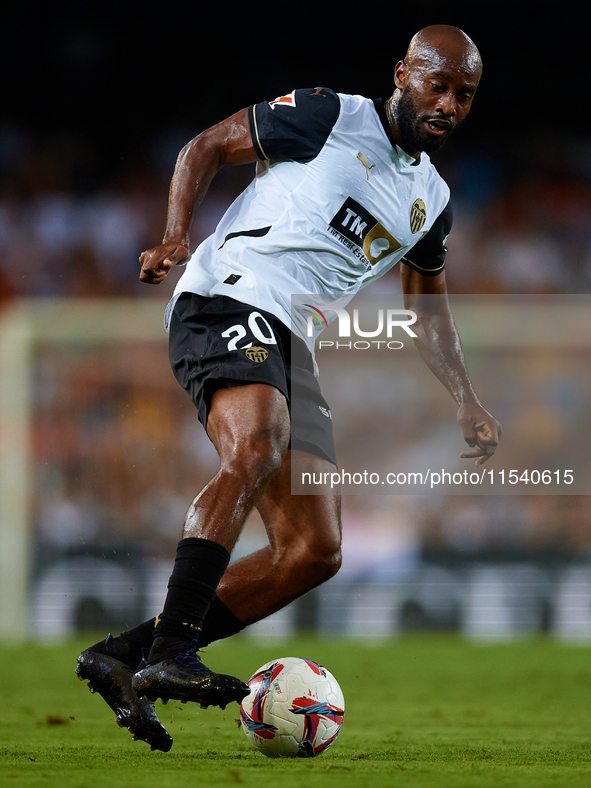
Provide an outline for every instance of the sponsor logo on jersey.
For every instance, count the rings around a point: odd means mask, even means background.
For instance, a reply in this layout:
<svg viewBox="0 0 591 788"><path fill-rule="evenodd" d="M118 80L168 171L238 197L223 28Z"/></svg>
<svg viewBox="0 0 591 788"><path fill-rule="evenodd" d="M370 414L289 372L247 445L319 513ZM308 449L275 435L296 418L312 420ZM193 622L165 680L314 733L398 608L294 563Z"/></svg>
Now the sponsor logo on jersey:
<svg viewBox="0 0 591 788"><path fill-rule="evenodd" d="M258 346L254 346L246 349L245 352L246 356L252 361L256 363L261 363L265 361L268 357L269 353L265 348Z"/></svg>
<svg viewBox="0 0 591 788"><path fill-rule="evenodd" d="M411 231L414 234L420 231L425 223L426 219L426 210L425 203L420 199L416 199L411 207L410 220Z"/></svg>
<svg viewBox="0 0 591 788"><path fill-rule="evenodd" d="M280 104L285 106L296 107L295 90L290 93L279 97L269 103L270 109L274 110L276 105Z"/></svg>
<svg viewBox="0 0 591 788"><path fill-rule="evenodd" d="M400 248L401 244L361 205L349 196L329 224L329 231L337 238L368 266L374 265L388 255Z"/></svg>

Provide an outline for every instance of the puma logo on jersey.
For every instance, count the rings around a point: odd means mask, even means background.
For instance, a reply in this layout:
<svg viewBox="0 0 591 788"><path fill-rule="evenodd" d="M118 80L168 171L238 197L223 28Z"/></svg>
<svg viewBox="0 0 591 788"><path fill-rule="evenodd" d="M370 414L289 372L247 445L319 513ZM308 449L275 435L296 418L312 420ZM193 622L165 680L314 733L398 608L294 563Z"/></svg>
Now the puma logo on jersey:
<svg viewBox="0 0 591 788"><path fill-rule="evenodd" d="M367 181L369 181L370 177L370 170L376 166L377 165L373 164L369 166L363 153L359 152L357 156L357 157L363 165L365 167L367 175Z"/></svg>
<svg viewBox="0 0 591 788"><path fill-rule="evenodd" d="M309 94L311 96L315 96L317 95L322 97L326 97L326 94L320 92L324 89L320 87L317 87L313 93Z"/></svg>

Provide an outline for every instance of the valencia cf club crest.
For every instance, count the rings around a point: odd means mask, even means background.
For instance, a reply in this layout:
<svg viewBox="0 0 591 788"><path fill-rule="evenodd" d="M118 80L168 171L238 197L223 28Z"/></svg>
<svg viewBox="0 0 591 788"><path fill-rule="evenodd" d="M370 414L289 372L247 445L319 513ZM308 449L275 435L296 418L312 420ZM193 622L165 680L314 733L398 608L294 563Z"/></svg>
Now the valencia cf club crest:
<svg viewBox="0 0 591 788"><path fill-rule="evenodd" d="M246 349L245 352L246 356L252 361L256 363L261 363L265 361L268 357L269 353L265 348L258 346L254 346Z"/></svg>
<svg viewBox="0 0 591 788"><path fill-rule="evenodd" d="M411 208L410 223L412 233L414 234L420 231L425 223L426 219L426 210L425 203L420 199L416 199Z"/></svg>

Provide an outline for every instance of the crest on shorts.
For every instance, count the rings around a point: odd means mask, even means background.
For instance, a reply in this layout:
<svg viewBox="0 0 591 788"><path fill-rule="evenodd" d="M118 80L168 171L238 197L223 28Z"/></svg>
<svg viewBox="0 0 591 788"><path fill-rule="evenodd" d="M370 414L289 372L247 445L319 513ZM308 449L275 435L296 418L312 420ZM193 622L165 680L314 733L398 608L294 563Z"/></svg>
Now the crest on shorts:
<svg viewBox="0 0 591 788"><path fill-rule="evenodd" d="M254 346L246 349L245 352L246 356L252 361L256 363L261 363L265 361L268 357L269 353L265 348L258 346Z"/></svg>
<svg viewBox="0 0 591 788"><path fill-rule="evenodd" d="M426 210L425 203L420 199L416 199L412 206L410 216L410 224L412 233L414 234L421 230L426 220Z"/></svg>

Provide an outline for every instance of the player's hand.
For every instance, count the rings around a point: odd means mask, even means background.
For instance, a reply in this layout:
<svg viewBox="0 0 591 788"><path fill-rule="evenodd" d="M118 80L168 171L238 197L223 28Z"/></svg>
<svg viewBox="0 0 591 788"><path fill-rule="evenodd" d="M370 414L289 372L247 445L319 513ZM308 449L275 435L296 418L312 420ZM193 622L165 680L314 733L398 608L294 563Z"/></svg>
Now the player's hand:
<svg viewBox="0 0 591 788"><path fill-rule="evenodd" d="M474 403L460 405L457 416L458 423L462 429L465 441L473 450L460 453L460 458L476 458L476 466L482 465L494 454L501 436L501 424L481 406Z"/></svg>
<svg viewBox="0 0 591 788"><path fill-rule="evenodd" d="M189 250L184 246L176 242L168 242L143 252L139 257L139 261L141 265L140 277L140 281L152 284L159 284L165 279L169 271L173 266L181 264L187 261L190 256Z"/></svg>

